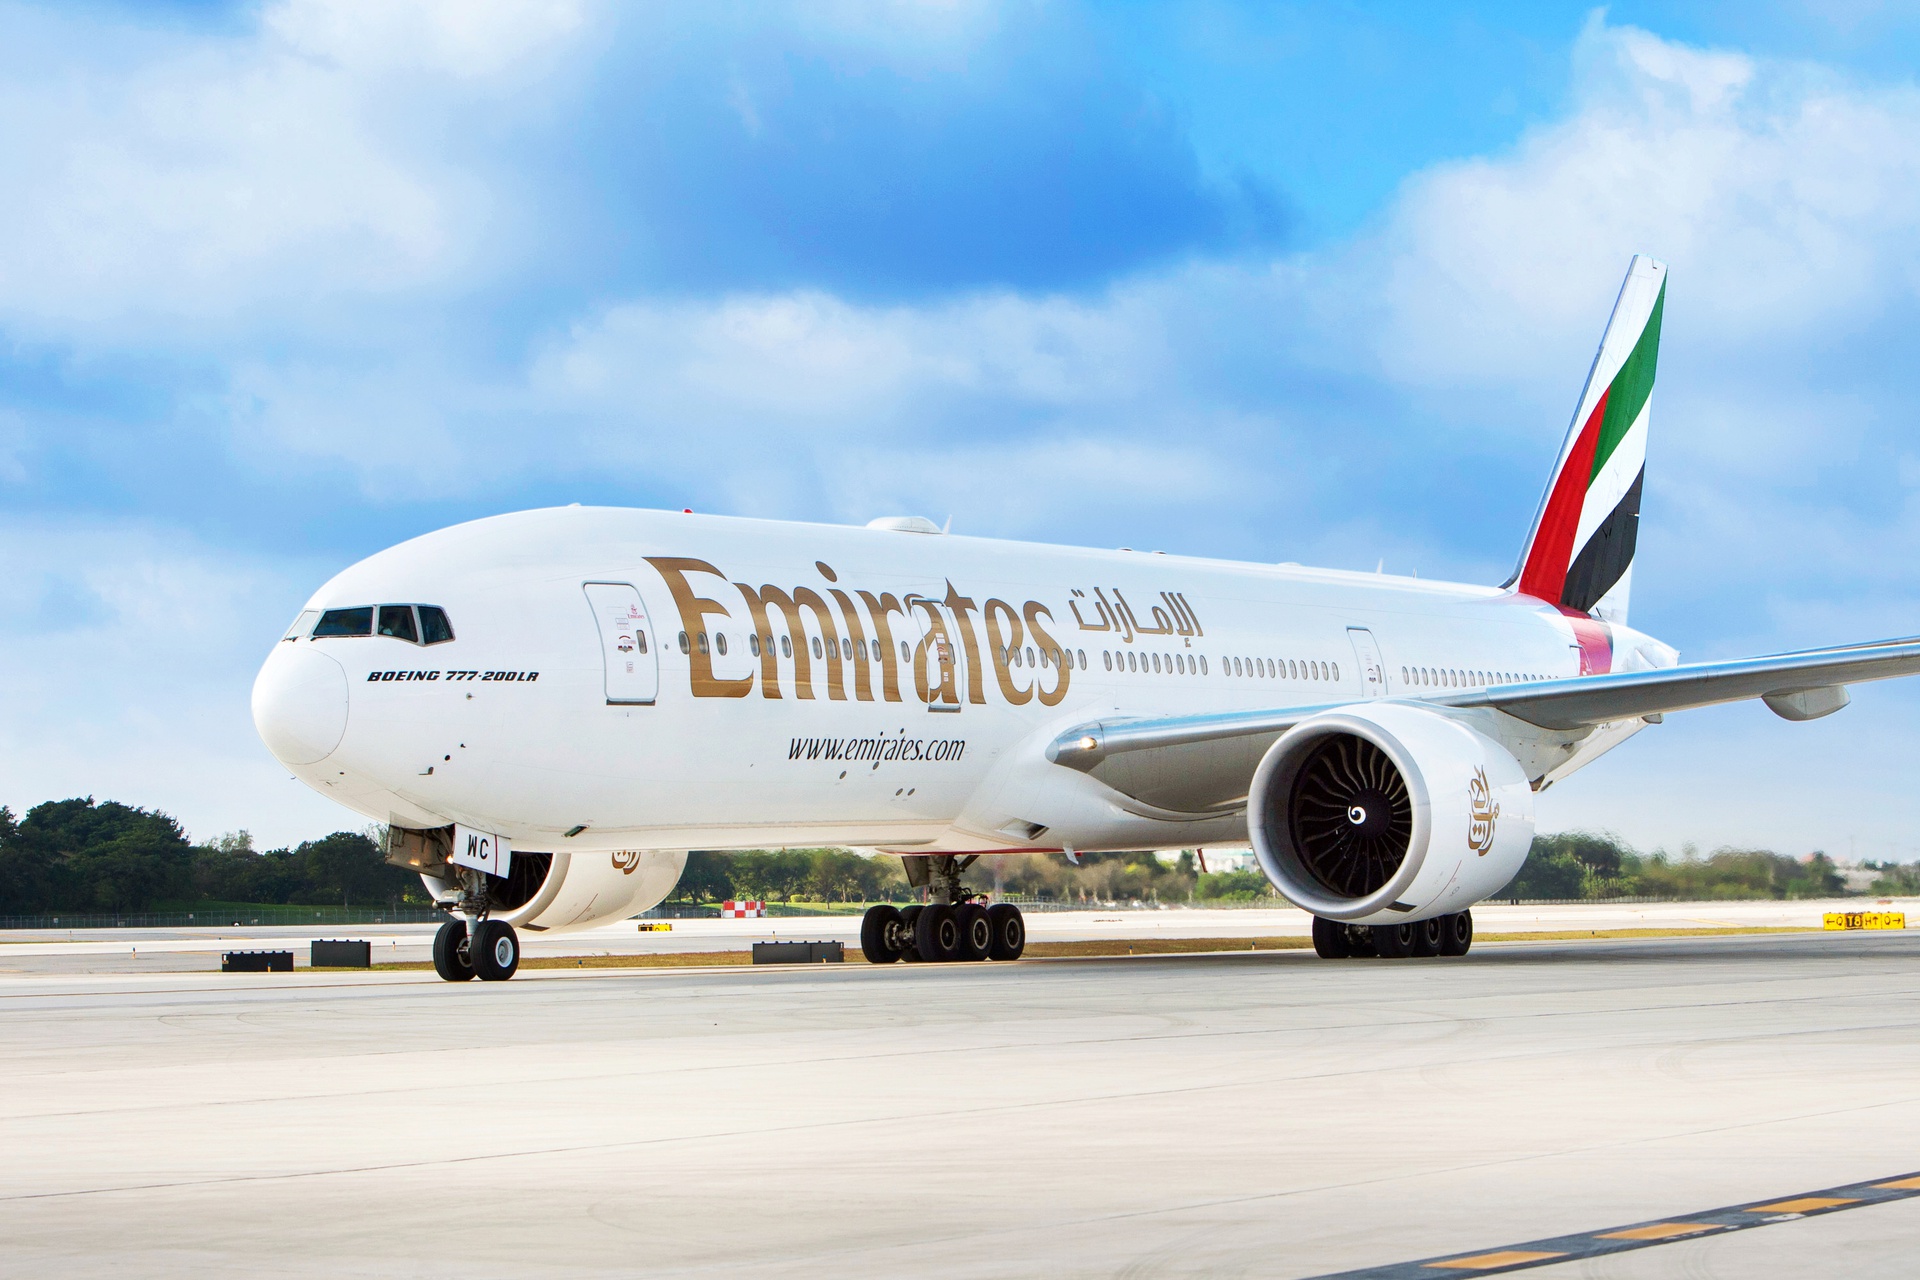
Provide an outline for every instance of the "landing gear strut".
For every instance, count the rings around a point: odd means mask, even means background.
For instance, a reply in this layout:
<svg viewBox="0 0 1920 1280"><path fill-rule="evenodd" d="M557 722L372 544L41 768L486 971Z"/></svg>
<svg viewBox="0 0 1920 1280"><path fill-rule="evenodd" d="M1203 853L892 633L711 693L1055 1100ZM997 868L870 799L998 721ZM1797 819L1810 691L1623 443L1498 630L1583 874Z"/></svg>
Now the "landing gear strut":
<svg viewBox="0 0 1920 1280"><path fill-rule="evenodd" d="M477 976L484 981L507 981L517 970L520 957L517 934L510 924L488 918L489 900L484 873L470 868L460 868L460 895L449 908L451 916L436 932L432 950L434 968L439 977L447 981L467 981Z"/></svg>
<svg viewBox="0 0 1920 1280"><path fill-rule="evenodd" d="M926 890L928 902L902 910L886 903L869 908L862 921L861 947L870 963L891 963L898 960L933 962L1018 959L1024 951L1026 939L1023 915L1015 905L1004 903L987 905L960 883L960 876L979 855L932 855L905 858L910 884Z"/></svg>
<svg viewBox="0 0 1920 1280"><path fill-rule="evenodd" d="M1321 958L1336 959L1376 956L1386 958L1464 956L1472 944L1473 928L1470 911L1463 911L1409 924L1358 926L1316 917L1313 923L1313 941L1316 952Z"/></svg>

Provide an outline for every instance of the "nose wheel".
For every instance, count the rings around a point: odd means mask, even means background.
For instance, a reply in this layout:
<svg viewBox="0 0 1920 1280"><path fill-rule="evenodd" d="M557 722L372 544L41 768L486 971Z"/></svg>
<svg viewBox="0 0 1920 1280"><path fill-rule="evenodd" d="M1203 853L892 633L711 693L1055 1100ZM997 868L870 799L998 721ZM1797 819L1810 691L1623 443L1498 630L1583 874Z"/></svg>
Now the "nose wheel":
<svg viewBox="0 0 1920 1280"><path fill-rule="evenodd" d="M436 933L432 949L433 963L437 976L446 981L466 981L477 977L484 981L503 981L511 978L517 970L520 954L517 933L506 921L482 920L470 931L468 923L460 919L452 919L442 924Z"/></svg>
<svg viewBox="0 0 1920 1280"><path fill-rule="evenodd" d="M460 896L445 906L451 916L436 932L431 953L436 974L445 981L465 981L477 977L484 981L502 981L512 978L521 959L517 933L509 923L488 918L489 892L484 874L477 869L460 867Z"/></svg>
<svg viewBox="0 0 1920 1280"><path fill-rule="evenodd" d="M442 980L453 982L471 980L475 975L470 955L468 929L466 921L454 919L443 923L435 934L432 951L434 969Z"/></svg>

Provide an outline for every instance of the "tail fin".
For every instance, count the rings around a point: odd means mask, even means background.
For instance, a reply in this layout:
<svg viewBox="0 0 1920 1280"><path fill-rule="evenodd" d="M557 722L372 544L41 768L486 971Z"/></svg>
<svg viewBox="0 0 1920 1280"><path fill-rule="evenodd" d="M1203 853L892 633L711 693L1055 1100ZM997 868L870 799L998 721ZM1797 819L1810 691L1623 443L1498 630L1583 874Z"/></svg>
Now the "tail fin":
<svg viewBox="0 0 1920 1280"><path fill-rule="evenodd" d="M1613 623L1625 624L1642 491L1651 392L1655 376L1667 270L1664 264L1638 254L1632 260L1516 574L1517 590L1562 608Z"/></svg>

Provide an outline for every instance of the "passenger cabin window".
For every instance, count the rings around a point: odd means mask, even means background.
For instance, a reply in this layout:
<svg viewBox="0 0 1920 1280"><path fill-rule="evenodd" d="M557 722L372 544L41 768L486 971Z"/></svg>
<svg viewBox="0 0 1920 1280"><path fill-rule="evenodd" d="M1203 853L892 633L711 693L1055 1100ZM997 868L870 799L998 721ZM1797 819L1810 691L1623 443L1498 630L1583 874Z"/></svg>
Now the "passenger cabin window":
<svg viewBox="0 0 1920 1280"><path fill-rule="evenodd" d="M372 632L374 610L371 606L344 609L328 610L322 614L313 632L313 638L369 636Z"/></svg>
<svg viewBox="0 0 1920 1280"><path fill-rule="evenodd" d="M379 606L377 634L413 643L419 642L412 607L403 605Z"/></svg>

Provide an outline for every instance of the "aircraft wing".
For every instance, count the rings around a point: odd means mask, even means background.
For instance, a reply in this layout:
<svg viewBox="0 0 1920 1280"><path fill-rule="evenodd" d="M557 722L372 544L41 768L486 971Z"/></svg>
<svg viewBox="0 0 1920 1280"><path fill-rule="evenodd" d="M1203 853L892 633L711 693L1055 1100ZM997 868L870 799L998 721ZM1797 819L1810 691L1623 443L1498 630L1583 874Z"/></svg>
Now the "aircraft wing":
<svg viewBox="0 0 1920 1280"><path fill-rule="evenodd" d="M1421 699L1437 707L1497 710L1544 729L1565 730L1760 697L1778 714L1790 720L1811 720L1847 705L1845 685L1920 673L1920 637L1728 661L1514 684ZM1251 774L1268 746L1294 724L1349 701L1275 709L1154 718L1124 718L1088 723L1061 734L1047 749L1052 762L1085 772L1153 808L1181 814L1226 811L1243 804Z"/></svg>

